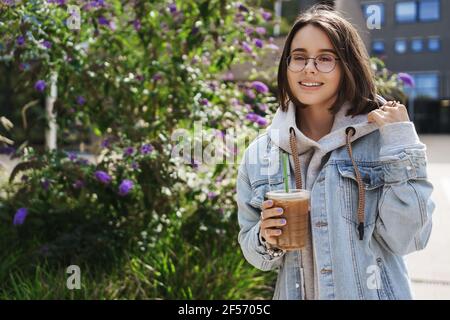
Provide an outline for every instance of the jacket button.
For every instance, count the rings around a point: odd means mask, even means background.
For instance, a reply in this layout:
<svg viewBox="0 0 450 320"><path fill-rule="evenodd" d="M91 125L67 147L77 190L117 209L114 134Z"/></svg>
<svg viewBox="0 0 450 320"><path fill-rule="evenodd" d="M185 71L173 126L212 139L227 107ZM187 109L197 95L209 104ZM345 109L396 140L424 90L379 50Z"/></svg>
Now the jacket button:
<svg viewBox="0 0 450 320"><path fill-rule="evenodd" d="M323 268L321 270L321 274L329 274L333 271L331 269Z"/></svg>
<svg viewBox="0 0 450 320"><path fill-rule="evenodd" d="M323 221L319 221L315 224L317 228L325 227L328 226L328 223Z"/></svg>

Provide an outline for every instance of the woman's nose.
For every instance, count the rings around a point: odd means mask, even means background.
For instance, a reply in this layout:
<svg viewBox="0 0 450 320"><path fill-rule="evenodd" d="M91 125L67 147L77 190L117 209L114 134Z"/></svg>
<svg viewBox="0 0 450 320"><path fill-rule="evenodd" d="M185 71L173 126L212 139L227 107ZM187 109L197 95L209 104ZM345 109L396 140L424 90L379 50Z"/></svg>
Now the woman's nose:
<svg viewBox="0 0 450 320"><path fill-rule="evenodd" d="M315 64L315 60L313 59L308 59L305 66L304 71L316 72L317 70Z"/></svg>

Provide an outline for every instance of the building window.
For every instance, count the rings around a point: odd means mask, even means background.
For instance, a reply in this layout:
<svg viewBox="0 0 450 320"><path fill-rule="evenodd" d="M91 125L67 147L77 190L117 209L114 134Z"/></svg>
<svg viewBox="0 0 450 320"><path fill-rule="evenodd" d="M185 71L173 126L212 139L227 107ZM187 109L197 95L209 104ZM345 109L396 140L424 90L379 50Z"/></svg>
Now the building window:
<svg viewBox="0 0 450 320"><path fill-rule="evenodd" d="M415 86L414 88L406 87L404 88L406 93L411 96L412 94L415 98L420 97L428 97L436 99L440 98L439 97L439 74L436 72L428 72L424 73L420 73L414 74L415 73L410 73L413 78L414 78Z"/></svg>
<svg viewBox="0 0 450 320"><path fill-rule="evenodd" d="M396 20L398 23L402 23L415 22L417 17L417 9L416 2L414 1L405 1L401 2L397 2L395 5L395 14Z"/></svg>
<svg viewBox="0 0 450 320"><path fill-rule="evenodd" d="M381 54L385 52L385 45L384 41L380 40L374 40L372 43L372 53L377 54Z"/></svg>
<svg viewBox="0 0 450 320"><path fill-rule="evenodd" d="M369 7L370 6L376 6L379 8L381 16L381 22L380 20L381 25L383 25L385 20L385 8L384 3L366 3L362 4L362 9L366 22L367 20L371 14L374 14L371 11L367 12L367 10Z"/></svg>
<svg viewBox="0 0 450 320"><path fill-rule="evenodd" d="M432 38L428 39L428 50L432 52L436 52L440 51L440 39L438 38Z"/></svg>
<svg viewBox="0 0 450 320"><path fill-rule="evenodd" d="M418 52L422 52L424 48L423 44L423 40L421 39L413 39L411 42L411 47L412 51L417 53Z"/></svg>
<svg viewBox="0 0 450 320"><path fill-rule="evenodd" d="M438 0L421 0L419 3L419 20L422 21L428 22L429 21L436 21L440 19L440 1Z"/></svg>
<svg viewBox="0 0 450 320"><path fill-rule="evenodd" d="M406 40L402 39L399 39L395 41L395 49L396 53L402 54L406 52L407 46Z"/></svg>

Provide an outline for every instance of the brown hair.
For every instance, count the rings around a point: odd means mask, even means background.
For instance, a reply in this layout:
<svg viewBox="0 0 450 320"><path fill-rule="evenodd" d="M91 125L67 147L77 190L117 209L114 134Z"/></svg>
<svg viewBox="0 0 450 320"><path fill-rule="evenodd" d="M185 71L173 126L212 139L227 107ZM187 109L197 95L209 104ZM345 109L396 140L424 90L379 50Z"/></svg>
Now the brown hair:
<svg viewBox="0 0 450 320"><path fill-rule="evenodd" d="M309 24L316 26L325 32L328 36L339 58L338 63L340 63L343 71L343 75L340 82L338 96L333 106L329 109L331 113L336 114L345 101L349 101L352 106L348 111L347 116L352 115L365 114L379 107L376 97L376 86L374 80L374 74L370 66L369 56L363 42L360 37L354 26L330 6L322 4L317 4L298 16L286 39L278 70L278 97L280 106L283 111L287 111L289 100L302 109L306 106L296 99L290 89L287 78L287 65L286 60L290 53L292 40L297 32L303 27Z"/></svg>

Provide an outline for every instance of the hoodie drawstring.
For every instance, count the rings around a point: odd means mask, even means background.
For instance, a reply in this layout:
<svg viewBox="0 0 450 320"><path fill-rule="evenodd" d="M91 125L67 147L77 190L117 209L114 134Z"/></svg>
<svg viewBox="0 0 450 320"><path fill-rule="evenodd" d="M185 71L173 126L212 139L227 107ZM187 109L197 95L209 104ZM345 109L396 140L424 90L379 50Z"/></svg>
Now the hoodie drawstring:
<svg viewBox="0 0 450 320"><path fill-rule="evenodd" d="M356 133L355 127L347 127L345 131L346 137L347 150L351 160L355 173L358 186L358 209L357 214L358 220L358 224L359 240L363 240L364 236L365 206L365 188L363 180L362 180L360 172L353 158L350 137Z"/></svg>
<svg viewBox="0 0 450 320"><path fill-rule="evenodd" d="M358 212L357 210L358 226L359 240L363 240L364 236L365 208L365 187L359 170L353 158L351 143L350 138L352 136L356 133L355 127L347 127L345 131L346 135L346 144L348 153L352 162L355 173L358 186ZM295 181L297 189L302 189L301 170L297 147L295 131L291 126L290 131L290 146L292 153L294 161Z"/></svg>
<svg viewBox="0 0 450 320"><path fill-rule="evenodd" d="M290 146L292 153L294 161L295 181L296 185L296 189L302 189L301 169L298 154L296 139L296 137L294 129L291 126L290 131Z"/></svg>

